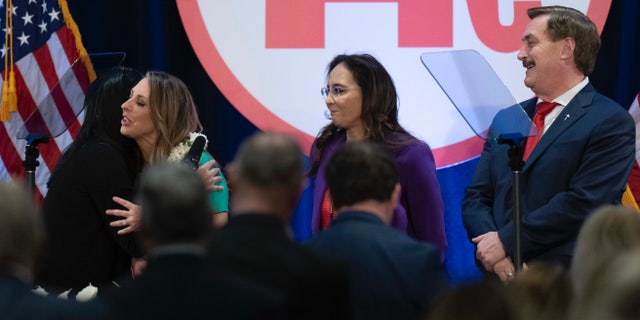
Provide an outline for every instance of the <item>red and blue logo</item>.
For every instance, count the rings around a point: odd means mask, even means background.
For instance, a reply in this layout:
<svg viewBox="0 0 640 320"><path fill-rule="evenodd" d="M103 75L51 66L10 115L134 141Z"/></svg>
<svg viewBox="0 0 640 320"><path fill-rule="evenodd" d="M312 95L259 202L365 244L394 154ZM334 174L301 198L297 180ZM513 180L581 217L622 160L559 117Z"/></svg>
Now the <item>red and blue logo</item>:
<svg viewBox="0 0 640 320"><path fill-rule="evenodd" d="M525 12L530 7L558 4L573 7L588 14L601 32L612 0L531 1L483 0L269 0L262 1L248 0L177 0L182 21L191 43L201 63L218 88L238 110L261 130L286 132L297 138L306 150L310 148L313 138L328 121L324 116L325 106L319 90L325 85L326 64L337 54L367 52L378 58L392 75L399 93L399 119L403 126L432 147L438 167L445 167L478 156L482 147L482 140L477 138L420 61L420 54L427 52L470 49L480 52L518 101L528 98L533 94L523 84L525 70L516 58L521 36L529 19Z"/></svg>

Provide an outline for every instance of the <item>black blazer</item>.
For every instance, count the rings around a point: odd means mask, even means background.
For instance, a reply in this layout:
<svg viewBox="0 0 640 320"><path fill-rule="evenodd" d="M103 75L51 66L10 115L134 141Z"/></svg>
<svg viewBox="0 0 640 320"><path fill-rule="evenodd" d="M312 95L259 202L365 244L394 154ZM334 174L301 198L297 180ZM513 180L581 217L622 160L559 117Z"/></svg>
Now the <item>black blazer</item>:
<svg viewBox="0 0 640 320"><path fill-rule="evenodd" d="M112 199L113 195L131 200L135 176L131 169L133 163L128 163L127 158L108 144L93 140L82 147L66 165L54 174L50 182L49 190L42 204L42 214L47 238L36 265L35 281L48 290L55 289L64 291L71 288L82 289L90 283L95 286L109 285L112 281L130 273L130 257L142 255L132 235L117 235L118 228L109 227L108 223L118 218L106 215L105 210L120 208Z"/></svg>
<svg viewBox="0 0 640 320"><path fill-rule="evenodd" d="M33 293L30 286L18 278L7 272L0 271L0 318L4 320L10 320L14 319L27 320L82 319L98 319L104 316L105 309L101 305L93 303L82 303L59 299L55 295L41 296Z"/></svg>
<svg viewBox="0 0 640 320"><path fill-rule="evenodd" d="M351 290L355 319L421 319L428 309L430 304L437 295L448 287L448 279L440 259L439 251L431 244L418 241L384 224L382 220L367 212L352 211L341 212L328 229L320 232L306 243L313 249L348 260L351 267Z"/></svg>
<svg viewBox="0 0 640 320"><path fill-rule="evenodd" d="M350 311L348 293L348 269L345 263L315 253L301 244L294 242L285 231L285 223L275 216L264 214L241 214L232 216L226 226L214 235L208 247L208 254L213 265L226 270L232 270L253 282L270 286L284 294L287 306L286 317L292 319L350 319Z"/></svg>
<svg viewBox="0 0 640 320"><path fill-rule="evenodd" d="M174 252L152 256L148 259L147 267L141 276L127 282L120 288L114 288L107 293L104 299L108 304L110 312L109 319L271 319L282 319L284 299L276 291L250 283L223 270L217 269L208 264L205 255L191 252Z"/></svg>

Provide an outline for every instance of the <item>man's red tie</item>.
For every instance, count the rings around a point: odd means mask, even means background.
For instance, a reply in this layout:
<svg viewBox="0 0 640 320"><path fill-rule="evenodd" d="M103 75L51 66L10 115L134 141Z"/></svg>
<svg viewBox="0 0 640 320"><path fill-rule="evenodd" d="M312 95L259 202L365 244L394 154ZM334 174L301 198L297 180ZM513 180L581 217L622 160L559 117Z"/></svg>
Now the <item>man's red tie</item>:
<svg viewBox="0 0 640 320"><path fill-rule="evenodd" d="M536 136L527 138L527 139L523 156L523 160L526 160L532 151L539 140L544 130L544 125L545 117L559 104L554 102L543 102L538 103L534 117L533 122L536 127L538 131Z"/></svg>

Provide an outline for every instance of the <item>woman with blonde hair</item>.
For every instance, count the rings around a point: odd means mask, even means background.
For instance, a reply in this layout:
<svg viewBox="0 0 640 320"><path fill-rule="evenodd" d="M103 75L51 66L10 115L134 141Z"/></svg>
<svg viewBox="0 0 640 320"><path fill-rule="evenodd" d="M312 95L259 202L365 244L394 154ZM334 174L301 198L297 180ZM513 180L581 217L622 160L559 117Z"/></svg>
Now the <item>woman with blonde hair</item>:
<svg viewBox="0 0 640 320"><path fill-rule="evenodd" d="M158 71L149 71L131 91L129 99L122 104L121 134L134 140L142 152L142 156L146 165L166 160L178 161L182 159L197 136L205 136L199 132L202 128L197 113L196 106L190 93L184 82L172 75ZM227 219L228 205L228 189L224 178L219 168L214 168L215 162L205 148L201 158L198 170L210 191L209 197L212 210L214 214L212 223L217 226L225 225ZM138 230L140 226L140 217L139 210L135 204L119 198L113 199L129 210L108 210L108 214L119 216L124 218L113 222L112 226L126 227L118 233L127 233Z"/></svg>

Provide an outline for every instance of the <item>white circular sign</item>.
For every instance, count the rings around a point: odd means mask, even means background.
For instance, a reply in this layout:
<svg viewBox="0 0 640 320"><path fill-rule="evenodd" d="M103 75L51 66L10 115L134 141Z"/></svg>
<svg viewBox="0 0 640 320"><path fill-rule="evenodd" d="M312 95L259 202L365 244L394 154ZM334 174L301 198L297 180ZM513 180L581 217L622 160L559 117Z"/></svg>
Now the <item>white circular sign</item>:
<svg viewBox="0 0 640 320"><path fill-rule="evenodd" d="M313 138L328 121L324 116L325 106L319 90L325 85L326 66L335 55L345 53L369 53L379 59L393 77L399 96L399 120L403 126L432 147L438 168L476 157L481 152L482 144L420 61L420 54L427 52L467 49L476 50L483 56L518 101L531 97L532 93L523 83L525 69L515 56L521 45L520 38L529 20L525 9L536 6L558 4L573 7L585 13L594 21L601 33L612 0L521 1L403 0L390 1L372 0L265 0L177 0L182 21L191 43L200 61L211 78L228 100L247 118L261 130L288 132L296 137L308 151Z"/></svg>

